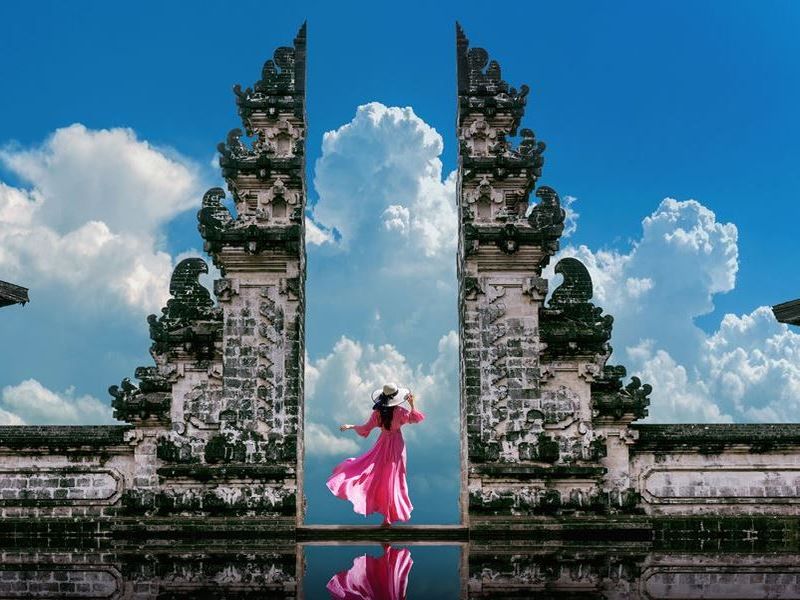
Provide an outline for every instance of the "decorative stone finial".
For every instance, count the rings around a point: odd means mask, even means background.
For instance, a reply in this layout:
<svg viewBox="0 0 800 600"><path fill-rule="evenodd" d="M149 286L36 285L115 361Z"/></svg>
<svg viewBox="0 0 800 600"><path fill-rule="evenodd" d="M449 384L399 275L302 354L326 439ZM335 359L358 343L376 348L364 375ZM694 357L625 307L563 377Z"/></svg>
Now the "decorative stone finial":
<svg viewBox="0 0 800 600"><path fill-rule="evenodd" d="M593 382L591 387L592 409L594 416L618 421L624 419L631 421L648 416L647 408L650 403L649 395L652 391L652 386L648 384L642 384L641 380L635 376L631 377L631 382L623 388L622 381L627 373L625 367L620 365L606 365L603 369L602 375Z"/></svg>
<svg viewBox="0 0 800 600"><path fill-rule="evenodd" d="M509 133L515 135L519 121L523 115L529 88L523 84L518 91L502 79L500 64L495 60L490 60L488 52L483 48L476 47L470 48L469 41L461 27L457 22L456 27L457 66L459 105L461 111L484 112L490 116L500 112L509 112L512 116L512 124Z"/></svg>
<svg viewBox="0 0 800 600"><path fill-rule="evenodd" d="M546 345L545 355L549 360L580 354L593 355L597 354L610 355L611 349L607 343L611 336L613 316L602 314L602 309L589 302L593 294L591 277L585 266L576 258L562 258L555 266L555 272L564 276L564 281L554 291L547 307L542 307L540 311L540 338Z"/></svg>
<svg viewBox="0 0 800 600"><path fill-rule="evenodd" d="M250 118L256 110L269 118L276 118L280 113L290 111L302 119L304 109L306 45L306 23L303 23L295 39L292 47L279 47L274 51L273 58L266 61L262 69L262 77L254 85L243 90L240 84L234 86L239 112L246 127L250 130Z"/></svg>

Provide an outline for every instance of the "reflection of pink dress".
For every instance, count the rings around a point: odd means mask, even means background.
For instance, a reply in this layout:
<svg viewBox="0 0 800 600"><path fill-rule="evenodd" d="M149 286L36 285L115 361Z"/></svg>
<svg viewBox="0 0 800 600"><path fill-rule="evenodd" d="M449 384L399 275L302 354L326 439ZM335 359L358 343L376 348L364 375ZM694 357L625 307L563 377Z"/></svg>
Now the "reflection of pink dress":
<svg viewBox="0 0 800 600"><path fill-rule="evenodd" d="M381 428L381 432L374 446L366 453L358 457L346 459L334 468L333 472L327 481L327 486L336 497L352 501L355 512L366 515L376 512L383 514L387 521L408 521L413 507L409 499L406 478L406 451L401 429L406 423L418 423L424 419L424 414L418 410L410 411L398 405L394 411L390 430L384 430L380 425L379 411L373 410L367 423L355 427L355 431L362 437L367 437L372 429L376 427Z"/></svg>
<svg viewBox="0 0 800 600"><path fill-rule="evenodd" d="M365 554L355 559L351 568L347 571L343 571L333 576L326 586L331 598L345 600L405 600L409 573L413 564L409 549L405 548L396 549L385 544L383 556L377 558Z"/></svg>

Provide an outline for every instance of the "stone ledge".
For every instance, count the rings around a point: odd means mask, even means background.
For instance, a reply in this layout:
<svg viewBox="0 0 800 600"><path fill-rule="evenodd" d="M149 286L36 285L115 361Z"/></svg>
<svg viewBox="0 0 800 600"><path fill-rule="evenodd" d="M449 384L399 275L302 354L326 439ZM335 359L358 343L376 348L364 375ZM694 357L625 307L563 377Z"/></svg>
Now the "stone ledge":
<svg viewBox="0 0 800 600"><path fill-rule="evenodd" d="M52 425L30 426L15 426L0 426L0 449L9 448L17 450L29 448L38 450L43 449L62 451L66 449L88 447L95 448L111 446L127 445L123 435L134 427L127 425L75 426L56 426Z"/></svg>
<svg viewBox="0 0 800 600"><path fill-rule="evenodd" d="M18 285L3 281L0 281L0 307L13 305L14 304L21 304L23 305L29 301L28 294L28 289Z"/></svg>
<svg viewBox="0 0 800 600"><path fill-rule="evenodd" d="M602 477L606 472L606 467L564 465L548 466L494 463L492 464L473 464L470 468L470 473L515 479L531 480L576 479L591 479Z"/></svg>
<svg viewBox="0 0 800 600"><path fill-rule="evenodd" d="M641 516L562 518L521 516L517 517L488 517L476 518L472 516L469 531L470 540L510 539L519 540L557 540L650 542L653 538L652 518Z"/></svg>
<svg viewBox="0 0 800 600"><path fill-rule="evenodd" d="M191 464L187 465L177 465L159 468L156 473L161 477L172 479L177 478L184 478L202 482L217 480L245 479L266 481L280 481L289 477L294 477L294 473L284 466L278 465L245 464L239 465L231 464L225 465Z"/></svg>
<svg viewBox="0 0 800 600"><path fill-rule="evenodd" d="M428 543L437 542L467 542L469 537L469 529L463 525L455 524L451 525L394 525L388 529L379 526L337 525L304 525L297 528L297 542L317 543L323 542L387 541L385 542L411 541Z"/></svg>
<svg viewBox="0 0 800 600"><path fill-rule="evenodd" d="M631 425L631 430L638 432L638 439L632 447L632 451L665 451L686 448L695 448L713 450L735 445L746 445L756 452L765 452L779 446L800 446L800 424L667 424L663 425Z"/></svg>
<svg viewBox="0 0 800 600"><path fill-rule="evenodd" d="M185 538L201 540L206 543L209 537L259 538L270 538L293 539L295 535L295 517L273 517L268 519L253 517L239 518L210 517L196 518L175 516L177 517L122 518L112 519L108 526L113 538L126 540L148 538L180 539Z"/></svg>

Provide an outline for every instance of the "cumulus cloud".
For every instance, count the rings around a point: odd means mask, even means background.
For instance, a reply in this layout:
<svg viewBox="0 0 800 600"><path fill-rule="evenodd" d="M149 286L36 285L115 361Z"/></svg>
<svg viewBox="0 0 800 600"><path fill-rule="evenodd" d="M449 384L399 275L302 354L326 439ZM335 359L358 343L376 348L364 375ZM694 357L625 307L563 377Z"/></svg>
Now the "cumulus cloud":
<svg viewBox="0 0 800 600"><path fill-rule="evenodd" d="M394 347L388 344L377 346L342 337L329 354L315 361L306 362L306 416L308 420L306 435L306 452L310 455L323 455L349 452L369 442L355 441L352 432L338 433L338 426L343 423L363 423L369 417L372 405L370 394L386 381L394 381L413 390L420 408L426 414L428 425L422 434L413 427L406 428L406 438L423 440L428 445L436 445L438 440L433 435L453 438L458 430L458 339L455 331L450 331L439 339L437 357L428 365L418 364L414 366ZM338 442L342 440L353 441L352 445Z"/></svg>
<svg viewBox="0 0 800 600"><path fill-rule="evenodd" d="M595 302L615 317L612 341L615 351L611 362L620 362L654 386L650 411L653 421L715 422L738 421L797 421L800 415L800 336L775 320L769 307L759 307L745 315L726 314L715 332L707 333L695 324L695 319L714 310L714 295L734 290L738 268L737 226L717 221L714 211L694 200L680 201L667 198L642 223L642 235L627 252L612 250L593 250L584 245L564 247L544 274L553 279L552 267L561 256L575 256L584 262L593 277Z"/></svg>
<svg viewBox="0 0 800 600"><path fill-rule="evenodd" d="M455 257L457 242L457 216L455 202L455 172L445 177L442 171L443 138L408 107L388 107L374 101L358 107L352 121L324 134L321 155L315 165L314 186L319 197L309 217L326 234L322 245L309 249L315 253L309 263L309 289L318 296L333 299L323 307L326 329L339 328L331 343L342 334L379 344L388 343L427 363L434 359L436 338L456 326L456 290ZM361 320L357 315L381 315L380 319ZM312 296L309 312L316 311ZM311 240L317 233L307 235Z"/></svg>
<svg viewBox="0 0 800 600"><path fill-rule="evenodd" d="M319 246L334 241L333 235L330 231L325 229L316 223L311 218L305 217L306 241L307 244Z"/></svg>
<svg viewBox="0 0 800 600"><path fill-rule="evenodd" d="M94 130L76 124L56 131L38 147L30 149L8 146L0 150L0 163L29 187L23 189L0 183L0 267L9 279L23 277L29 285L41 288L54 285L67 289L71 297L91 308L107 302L140 312L156 311L167 299L167 286L174 262L168 253L160 249L162 242L161 228L172 218L187 209L199 206L200 182L195 165L171 151L157 148L139 139L132 130L123 128Z"/></svg>
<svg viewBox="0 0 800 600"><path fill-rule="evenodd" d="M316 423L310 422L305 427L305 438L306 452L315 456L337 456L351 454L355 454L359 448L358 444L352 439L343 435L335 435L328 427Z"/></svg>
<svg viewBox="0 0 800 600"><path fill-rule="evenodd" d="M388 230L405 239L408 248L414 249L427 258L452 256L457 238L457 225L455 201L455 172L443 179L441 156L443 148L442 136L415 114L412 108L388 107L375 101L358 107L354 120L335 130L326 132L323 137L322 154L315 166L314 184L321 200L313 208L314 219L340 234L340 245L348 249L355 239L370 235L370 231Z"/></svg>
<svg viewBox="0 0 800 600"><path fill-rule="evenodd" d="M62 392L55 392L47 388L35 379L27 379L17 385L5 386L0 391L0 424L14 425L29 424L97 424L116 423L112 416L112 412L109 406L92 396L76 394L74 386Z"/></svg>

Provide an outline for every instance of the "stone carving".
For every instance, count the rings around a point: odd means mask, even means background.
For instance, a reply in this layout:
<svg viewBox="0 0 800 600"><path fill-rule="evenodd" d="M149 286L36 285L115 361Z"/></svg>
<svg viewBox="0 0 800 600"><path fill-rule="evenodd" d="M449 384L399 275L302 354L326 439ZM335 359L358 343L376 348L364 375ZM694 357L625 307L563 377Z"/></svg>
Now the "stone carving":
<svg viewBox="0 0 800 600"><path fill-rule="evenodd" d="M540 310L540 338L546 345L545 356L565 356L579 354L593 354L610 355L610 348L607 343L611 335L613 320L612 315L602 315L603 310L590 302L593 293L591 279L587 269L580 261L574 258L563 258L556 264L555 273L562 275L564 279L561 285L555 289L547 307Z"/></svg>
<svg viewBox="0 0 800 600"><path fill-rule="evenodd" d="M200 274L209 272L206 262L199 258L186 258L174 268L170 284L170 293L172 297L162 311L162 316L149 315L150 335L153 342L151 353L162 354L179 347L194 354L199 359L208 359L213 356L214 348L220 331L221 311L214 304L207 289L200 284L199 279Z"/></svg>
<svg viewBox="0 0 800 600"><path fill-rule="evenodd" d="M499 112L511 117L512 121L508 131L508 135L515 135L519 121L523 115L529 89L527 85L522 85L518 91L502 80L500 64L493 60L490 62L488 52L482 48L469 48L469 43L461 27L456 25L459 108L463 110L482 112L493 117Z"/></svg>
<svg viewBox="0 0 800 600"><path fill-rule="evenodd" d="M118 415L158 429L137 445L137 453L153 452L141 465L146 468L137 485L123 494L121 512L133 515L199 514L216 515L265 515L292 521L299 504L296 478L302 394L305 263L303 241L304 183L304 90L305 28L297 35L294 48L279 48L266 64L260 81L243 92L237 85L237 103L250 144L244 141L242 129L233 129L220 147L220 165L237 209L235 218L224 204L225 191L214 187L206 193L197 216L204 247L224 276L213 284L221 306L216 307L207 290L199 284L198 276L209 270L201 259L186 259L175 268L170 289L172 296L160 317L149 317L156 366L149 371L139 388L127 380L110 389Z"/></svg>
<svg viewBox="0 0 800 600"><path fill-rule="evenodd" d="M161 421L168 421L171 399L171 382L165 377L159 374L157 367L138 367L135 371L135 377L141 381L138 387L130 382L130 378L124 378L119 386L111 386L108 391L113 398L114 417L119 420L130 422L138 421L145 422L150 420Z"/></svg>
<svg viewBox="0 0 800 600"><path fill-rule="evenodd" d="M204 195L202 202L202 208L197 212L198 228L204 239L208 240L208 238L220 233L230 226L233 219L228 208L223 205L222 201L225 197L225 193L222 188L216 187L208 190ZM211 251L206 247L207 252Z"/></svg>
<svg viewBox="0 0 800 600"><path fill-rule="evenodd" d="M593 416L598 417L611 418L617 420L623 419L627 414L630 421L648 416L647 407L650 403L649 396L653 388L648 384L642 384L640 379L635 376L631 378L631 382L623 388L622 380L626 374L625 366L615 365L617 366L606 365L601 376L591 383Z"/></svg>
<svg viewBox="0 0 800 600"><path fill-rule="evenodd" d="M555 190L546 186L541 186L536 191L535 195L540 199L539 203L535 205L528 216L528 222L533 229L544 239L551 239L560 237L563 231L565 216L565 210L561 207L559 197Z"/></svg>
<svg viewBox="0 0 800 600"><path fill-rule="evenodd" d="M538 201L526 211L528 198L542 174L544 145L529 128L522 128L517 148L508 141L520 125L528 92L526 87L517 92L501 79L499 63L489 60L485 50L469 47L462 30L458 27L459 109L457 130L460 142L460 171L459 184L461 304L460 329L462 340L462 401L466 415L468 509L472 523L484 515L524 517L582 512L602 513L634 510L637 496L625 493L627 479L613 485L605 483L607 469L601 463L609 457L608 433L596 430L591 411L592 385L610 353L612 317L591 303L592 285L588 270L574 258L561 259L555 269L564 279L547 306L543 305L548 287L540 272L557 250L566 215L555 189L542 185L534 192ZM627 389L602 379L597 386L597 407L609 405L601 390L629 405L645 403L650 388L635 380Z"/></svg>
<svg viewBox="0 0 800 600"><path fill-rule="evenodd" d="M471 204L483 199L496 203L502 203L505 199L502 190L493 187L488 175L484 174L480 181L475 189L469 192L465 192L464 199L467 203Z"/></svg>
<svg viewBox="0 0 800 600"><path fill-rule="evenodd" d="M189 258L182 261L174 268L169 289L171 296L159 317L153 314L148 316L150 336L153 341L150 351L157 362L156 366L136 368L135 375L141 382L138 387L125 377L119 386L115 385L109 388L109 394L114 398L112 402L115 418L142 425L146 423L157 425L168 421L172 398L171 392L174 376L178 374L178 366L170 362L176 355L186 355L194 362L208 362L214 359L221 332L222 312L214 304L208 291L199 282L200 274L209 272L206 262L199 258Z"/></svg>

